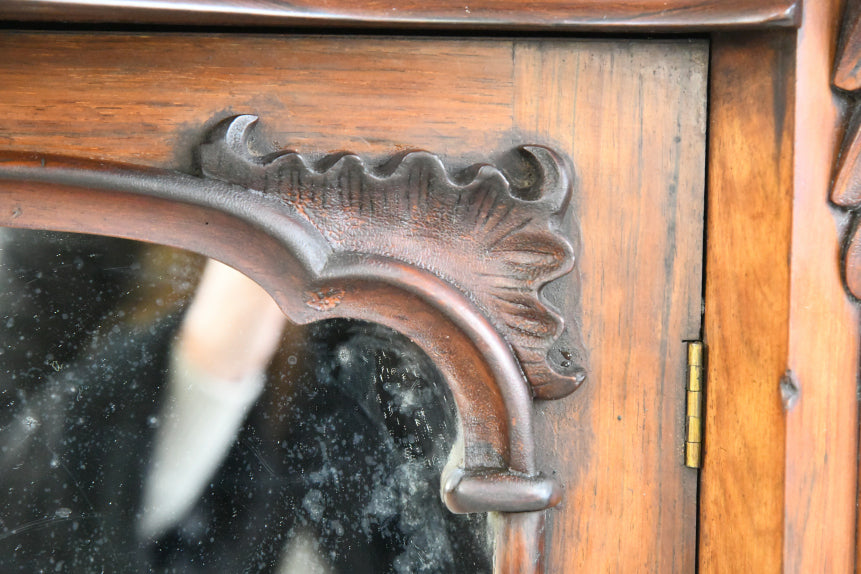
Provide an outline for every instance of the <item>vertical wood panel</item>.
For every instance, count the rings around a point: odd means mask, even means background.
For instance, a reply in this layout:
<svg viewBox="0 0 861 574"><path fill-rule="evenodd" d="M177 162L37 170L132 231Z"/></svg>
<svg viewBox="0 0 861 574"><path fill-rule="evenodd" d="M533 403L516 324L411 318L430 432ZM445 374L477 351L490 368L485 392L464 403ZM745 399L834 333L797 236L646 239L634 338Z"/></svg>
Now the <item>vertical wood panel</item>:
<svg viewBox="0 0 861 574"><path fill-rule="evenodd" d="M697 338L700 332L706 73L706 44L628 42L571 53L562 42L517 44L515 120L522 129L550 137L569 149L578 169L577 207L582 227L582 283L583 331L591 354L589 383L567 400L541 405L539 440L547 446L544 467L556 469L566 488L566 500L550 517L549 572L693 572L695 555L696 471L683 467L685 362L684 340Z"/></svg>
<svg viewBox="0 0 861 574"><path fill-rule="evenodd" d="M795 95L794 188L792 237L789 366L800 389L796 405L787 411L786 448L786 516L785 563L787 572L856 572L854 540L856 512L855 495L857 475L857 437L858 311L845 293L840 275L839 250L846 216L828 206L833 163L839 143L841 111L829 85L839 29L840 1L820 0L806 6L802 28L798 32Z"/></svg>
<svg viewBox="0 0 861 574"><path fill-rule="evenodd" d="M701 481L700 566L701 573L781 572L783 540L785 424L778 383L786 370L790 276L789 269L792 193L792 139L794 132L792 101L794 43L790 33L754 38L736 36L720 38L712 45L705 315L705 339L708 346L704 462Z"/></svg>

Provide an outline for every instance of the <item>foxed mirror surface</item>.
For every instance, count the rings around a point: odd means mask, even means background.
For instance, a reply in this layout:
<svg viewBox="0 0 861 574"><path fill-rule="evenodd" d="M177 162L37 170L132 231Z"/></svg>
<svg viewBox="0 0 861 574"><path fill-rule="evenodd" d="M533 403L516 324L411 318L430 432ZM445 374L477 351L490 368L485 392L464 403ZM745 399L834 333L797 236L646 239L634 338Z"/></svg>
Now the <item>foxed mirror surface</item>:
<svg viewBox="0 0 861 574"><path fill-rule="evenodd" d="M338 319L301 327L288 323L269 297L255 283L224 265L181 250L105 237L0 228L0 568L2 572L24 572L489 572L491 551L485 515L452 515L440 500L439 478L456 438L457 418L451 395L430 359L406 338L379 325Z"/></svg>

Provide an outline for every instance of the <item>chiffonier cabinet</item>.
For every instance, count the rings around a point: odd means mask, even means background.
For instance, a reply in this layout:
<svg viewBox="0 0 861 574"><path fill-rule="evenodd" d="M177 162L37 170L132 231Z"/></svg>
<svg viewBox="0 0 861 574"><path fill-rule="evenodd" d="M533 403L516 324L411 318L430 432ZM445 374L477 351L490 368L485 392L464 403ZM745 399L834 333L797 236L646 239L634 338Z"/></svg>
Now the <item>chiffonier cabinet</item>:
<svg viewBox="0 0 861 574"><path fill-rule="evenodd" d="M854 211L861 203L856 89L861 88L861 6L858 2L783 0L320 1L240 0L142 1L6 0L0 8L0 226L118 236L178 247L224 261L264 286L296 324L341 317L382 323L416 342L439 369L457 403L460 450L442 476L443 498L452 512L491 513L495 571L573 573L852 572L856 569L859 327L856 296L861 296L861 253Z"/></svg>

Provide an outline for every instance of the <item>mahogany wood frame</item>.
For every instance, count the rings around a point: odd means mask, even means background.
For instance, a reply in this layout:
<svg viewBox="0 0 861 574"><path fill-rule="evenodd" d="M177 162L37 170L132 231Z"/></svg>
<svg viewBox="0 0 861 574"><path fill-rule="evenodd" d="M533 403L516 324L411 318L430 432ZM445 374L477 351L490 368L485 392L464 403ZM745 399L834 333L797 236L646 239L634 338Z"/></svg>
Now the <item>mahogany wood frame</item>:
<svg viewBox="0 0 861 574"><path fill-rule="evenodd" d="M857 382L859 346L858 309L845 292L840 269L840 245L850 217L828 204L834 160L838 153L846 110L845 100L831 92L832 69L843 5L839 0L797 1L711 3L679 0L673 9L655 12L658 2L628 2L610 14L604 2L567 2L565 14L550 0L536 10L499 14L491 5L477 6L471 15L452 16L448 3L437 2L401 18L383 17L376 3L349 12L342 8L312 14L254 10L253 2L224 4L212 13L166 11L163 3L147 2L125 12L105 14L96 8L64 3L19 0L4 7L3 20L40 22L45 21L226 24L228 19L242 25L347 25L385 27L526 30L721 32L731 27L745 32L712 34L707 265L705 338L709 348L705 452L701 489L699 571L704 572L759 572L854 571L858 553L855 545L858 436ZM237 240L252 233L244 226L218 219ZM83 190L68 188L68 201L91 201ZM25 187L46 197L46 185L34 182ZM253 274L269 263L261 260L247 267ZM116 215L132 215L134 201ZM530 515L513 515L512 524ZM536 526L519 532L536 533Z"/></svg>

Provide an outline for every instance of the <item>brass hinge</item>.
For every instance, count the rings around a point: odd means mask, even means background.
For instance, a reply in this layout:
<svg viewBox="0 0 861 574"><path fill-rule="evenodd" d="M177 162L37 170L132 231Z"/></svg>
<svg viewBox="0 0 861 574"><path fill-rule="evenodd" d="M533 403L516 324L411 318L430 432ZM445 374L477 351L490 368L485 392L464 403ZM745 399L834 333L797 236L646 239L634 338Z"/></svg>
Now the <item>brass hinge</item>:
<svg viewBox="0 0 861 574"><path fill-rule="evenodd" d="M688 358L687 365L688 369L686 393L686 427L685 450L685 466L692 468L701 468L702 458L703 415L702 411L703 399L703 343L698 341L688 342Z"/></svg>

